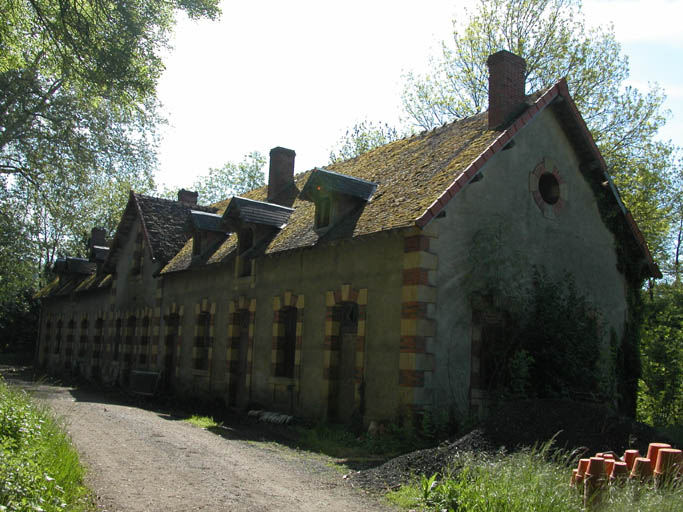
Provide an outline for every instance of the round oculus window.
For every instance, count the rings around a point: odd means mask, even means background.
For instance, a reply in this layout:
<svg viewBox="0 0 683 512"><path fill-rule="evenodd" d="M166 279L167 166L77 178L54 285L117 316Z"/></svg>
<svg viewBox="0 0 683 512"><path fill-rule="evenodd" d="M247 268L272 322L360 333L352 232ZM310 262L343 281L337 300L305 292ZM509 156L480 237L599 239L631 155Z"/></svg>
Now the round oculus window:
<svg viewBox="0 0 683 512"><path fill-rule="evenodd" d="M549 172L545 172L540 176L538 184L538 190L544 202L550 205L554 205L560 198L560 185L555 175Z"/></svg>

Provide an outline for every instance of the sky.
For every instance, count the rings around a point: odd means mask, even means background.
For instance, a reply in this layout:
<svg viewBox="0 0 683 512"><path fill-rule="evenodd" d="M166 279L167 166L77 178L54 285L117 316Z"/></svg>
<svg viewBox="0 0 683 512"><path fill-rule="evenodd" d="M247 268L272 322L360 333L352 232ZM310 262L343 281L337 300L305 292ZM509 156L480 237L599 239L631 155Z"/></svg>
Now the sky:
<svg viewBox="0 0 683 512"><path fill-rule="evenodd" d="M346 0L342 3L316 0L260 0L248 2L223 1L221 21L192 21L180 14L172 42L173 48L164 55L165 70L157 91L169 124L163 128L156 182L169 188L190 187L197 177L229 161L236 163L255 149L266 155L272 147L281 146L296 150L295 173L328 164L330 152L349 127L364 120L400 125L403 75L409 71L419 73L428 70L429 55L436 55L441 41L452 37L453 19L464 20L463 9L471 0L424 0L418 4L413 0ZM679 26L683 16L683 0L583 0L588 25L614 24L616 38L629 58L631 74L627 83L644 91L655 82L668 94L665 106L672 114L660 137L683 147L683 33Z"/></svg>

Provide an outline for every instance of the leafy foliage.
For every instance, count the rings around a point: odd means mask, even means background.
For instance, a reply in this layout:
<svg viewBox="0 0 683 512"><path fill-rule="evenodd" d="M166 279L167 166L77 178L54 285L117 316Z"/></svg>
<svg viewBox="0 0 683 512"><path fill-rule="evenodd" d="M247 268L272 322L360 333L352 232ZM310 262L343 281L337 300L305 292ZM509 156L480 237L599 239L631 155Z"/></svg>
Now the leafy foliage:
<svg viewBox="0 0 683 512"><path fill-rule="evenodd" d="M16 391L8 387L0 377L0 510L23 512L42 510L46 512L89 510L87 490L83 485L84 468L79 463L77 453L60 427L48 413L29 399L25 392Z"/></svg>
<svg viewBox="0 0 683 512"><path fill-rule="evenodd" d="M626 203L641 227L653 251L660 261L665 259L671 225L671 213L681 186L680 166L675 165L675 148L670 144L653 139L666 120L668 114L663 109L664 93L656 86L645 93L624 84L629 74L627 57L623 55L610 25L592 29L586 28L580 2L576 0L480 0L473 12L465 11L468 21L463 29L455 28L452 42L442 42L440 54L432 59L430 73L423 75L408 73L405 78L403 106L409 121L425 130L487 109L488 87L487 57L503 48L523 57L527 61L526 84L528 92L540 90L551 85L561 77L566 77L572 95L593 136Z"/></svg>
<svg viewBox="0 0 683 512"><path fill-rule="evenodd" d="M516 308L513 315L507 314L505 322L505 340L489 347L488 359L496 365L490 371L489 389L517 396L547 398L568 396L570 392L602 393L610 397L614 395L613 382L602 381L600 375L613 375L614 371L600 371L614 358L602 348L603 331L598 313L590 303L580 294L569 276L560 281L550 280L542 270L536 270L530 288L521 308Z"/></svg>
<svg viewBox="0 0 683 512"><path fill-rule="evenodd" d="M351 128L347 130L344 136L340 138L336 145L336 149L330 150L330 163L333 163L353 158L373 149L399 139L403 135L400 135L397 129L392 127L385 123L375 123L366 120L356 124Z"/></svg>
<svg viewBox="0 0 683 512"><path fill-rule="evenodd" d="M199 193L200 200L204 204L211 204L262 186L265 184L263 169L266 163L266 159L259 151L253 151L244 157L242 161L236 164L228 162L220 168L211 168L206 176L198 178L191 187Z"/></svg>
<svg viewBox="0 0 683 512"><path fill-rule="evenodd" d="M390 500L410 507L417 505L426 510L469 512L477 511L502 512L537 510L552 512L584 511L582 493L570 488L568 462L574 462L567 454L555 450L547 443L540 447L529 448L507 455L502 453L492 457L481 453L463 453L456 457L450 473L439 479L434 475L429 478L423 475L414 485L405 487L389 495ZM650 482L631 481L622 486L610 485L603 497L599 510L612 511L628 510L634 508L644 511L674 511L683 506L683 493L680 485L667 487L655 491Z"/></svg>
<svg viewBox="0 0 683 512"><path fill-rule="evenodd" d="M218 0L133 0L125 2L107 2L100 0L77 2L42 0L0 0L0 115L0 221L13 241L0 283L0 300L10 300L24 289L35 286L40 270L52 263L57 254L73 249L96 222L113 229L113 221L131 186L144 189L151 187L151 171L155 165L156 127L160 120L157 112L156 85L163 68L160 52L165 46L178 9L184 10L189 16L214 18L219 14Z"/></svg>
<svg viewBox="0 0 683 512"><path fill-rule="evenodd" d="M39 324L39 302L28 295L17 300L5 302L0 302L0 353L5 352L17 352L30 353L33 351L37 337L37 327Z"/></svg>
<svg viewBox="0 0 683 512"><path fill-rule="evenodd" d="M642 363L642 372L638 400L638 418L656 426L683 426L683 289L679 283L661 284L653 289L651 298L645 299L645 310L641 341Z"/></svg>

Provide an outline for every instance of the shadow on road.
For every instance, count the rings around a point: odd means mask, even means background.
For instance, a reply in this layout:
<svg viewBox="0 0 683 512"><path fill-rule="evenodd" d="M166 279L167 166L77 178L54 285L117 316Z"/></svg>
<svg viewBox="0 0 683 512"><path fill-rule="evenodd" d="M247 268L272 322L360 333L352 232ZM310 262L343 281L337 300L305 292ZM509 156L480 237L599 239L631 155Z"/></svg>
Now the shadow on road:
<svg viewBox="0 0 683 512"><path fill-rule="evenodd" d="M105 387L76 377L57 379L35 371L33 367L27 365L17 366L0 364L0 373L8 383L21 387L38 398L45 398L61 394L70 396L74 401L96 403L104 405L135 407L149 411L168 421L183 421L195 414L210 416L220 425L205 430L229 440L280 444L295 450L302 450L299 440L300 434L294 426L263 423L243 413L217 405L211 406L204 405L199 407L164 396L152 397L137 395L120 388ZM351 459L334 459L338 463L343 464L353 470L367 469L382 464L387 459L376 457L362 457Z"/></svg>

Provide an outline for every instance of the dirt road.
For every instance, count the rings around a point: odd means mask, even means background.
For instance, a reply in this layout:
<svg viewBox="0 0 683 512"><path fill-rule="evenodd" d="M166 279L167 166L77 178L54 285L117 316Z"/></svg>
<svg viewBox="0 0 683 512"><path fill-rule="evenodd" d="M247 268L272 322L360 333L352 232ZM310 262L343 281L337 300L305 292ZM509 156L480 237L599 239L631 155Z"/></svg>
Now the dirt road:
<svg viewBox="0 0 683 512"><path fill-rule="evenodd" d="M66 420L67 428L88 469L87 484L96 493L99 510L109 512L160 511L297 511L360 511L393 509L347 484L338 470L332 468L325 457L304 453L273 442L247 440L254 437L237 429L224 429L224 436L204 430L165 414L117 403L98 391L31 383L14 379L16 383L22 385Z"/></svg>

